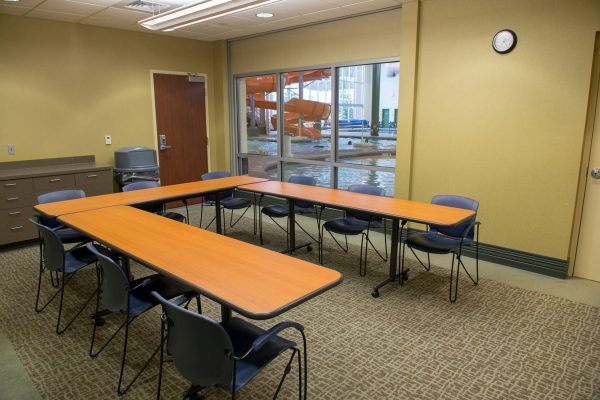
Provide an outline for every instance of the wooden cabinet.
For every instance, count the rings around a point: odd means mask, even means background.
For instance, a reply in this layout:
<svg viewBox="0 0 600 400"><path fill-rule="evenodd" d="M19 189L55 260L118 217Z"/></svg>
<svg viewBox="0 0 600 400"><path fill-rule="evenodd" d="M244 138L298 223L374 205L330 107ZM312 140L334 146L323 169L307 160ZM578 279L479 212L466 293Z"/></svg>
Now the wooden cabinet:
<svg viewBox="0 0 600 400"><path fill-rule="evenodd" d="M78 189L82 190L89 196L109 193L113 191L113 178L111 166L96 164L94 156L75 157L9 162L0 163L0 245L8 244L37 238L37 232L34 225L29 222L29 218L34 217L33 207L37 202L37 197L42 194L59 190Z"/></svg>

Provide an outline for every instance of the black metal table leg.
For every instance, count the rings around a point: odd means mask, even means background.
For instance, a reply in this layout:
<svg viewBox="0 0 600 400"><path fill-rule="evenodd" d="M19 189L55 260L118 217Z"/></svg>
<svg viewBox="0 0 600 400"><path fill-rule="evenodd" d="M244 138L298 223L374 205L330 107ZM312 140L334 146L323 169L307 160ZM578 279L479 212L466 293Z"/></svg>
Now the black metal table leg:
<svg viewBox="0 0 600 400"><path fill-rule="evenodd" d="M221 210L220 197L220 192L218 192L215 197L215 210L216 214L215 218L216 227L216 231L218 234L222 234Z"/></svg>
<svg viewBox="0 0 600 400"><path fill-rule="evenodd" d="M224 305L221 305L221 316L222 322L225 322L232 318L232 312L230 308Z"/></svg>
<svg viewBox="0 0 600 400"><path fill-rule="evenodd" d="M399 241L401 237L403 229L407 222L406 220L402 220L401 225L399 219L394 219L392 226L391 249L390 260L389 275L386 279L375 286L372 291L372 296L376 298L379 297L379 289L388 284L395 281L397 276L398 258Z"/></svg>
<svg viewBox="0 0 600 400"><path fill-rule="evenodd" d="M288 249L291 255L292 252L293 253L296 248L295 233L295 203L294 199L289 198L288 200L289 208L289 229L290 245L290 249Z"/></svg>

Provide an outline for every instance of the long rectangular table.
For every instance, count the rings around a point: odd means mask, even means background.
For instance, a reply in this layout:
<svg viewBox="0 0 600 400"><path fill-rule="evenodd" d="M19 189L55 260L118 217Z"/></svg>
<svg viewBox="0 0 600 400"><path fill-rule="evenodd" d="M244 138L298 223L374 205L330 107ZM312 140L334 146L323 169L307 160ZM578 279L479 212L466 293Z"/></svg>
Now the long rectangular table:
<svg viewBox="0 0 600 400"><path fill-rule="evenodd" d="M213 180L199 181L126 192L122 192L51 203L39 204L34 207L35 211L48 217L56 217L67 214L120 205L129 205L159 202L165 203L174 200L182 200L222 191L230 190L243 185L266 181L266 179L246 176L233 176ZM219 196L215 196L217 232L221 234L221 224L220 201Z"/></svg>
<svg viewBox="0 0 600 400"><path fill-rule="evenodd" d="M373 288L372 295L378 297L380 288L391 282L395 281L397 277L397 267L399 240L402 234L402 230L407 222L413 222L449 226L463 222L474 215L474 211L420 202L358 193L342 190L311 186L275 181L266 181L257 183L245 185L243 190L265 195L269 195L287 199L289 204L290 214L290 250L292 251L296 248L295 239L295 222L294 203L298 200L307 201L323 206L345 210L360 211L379 216L392 220L391 252L388 278Z"/></svg>
<svg viewBox="0 0 600 400"><path fill-rule="evenodd" d="M271 318L339 284L343 279L339 272L250 244L127 206L113 206L88 211L61 215L58 220L62 223L84 233L91 238L157 271L186 283L207 297L221 304L224 319L228 318L232 310L253 319Z"/></svg>

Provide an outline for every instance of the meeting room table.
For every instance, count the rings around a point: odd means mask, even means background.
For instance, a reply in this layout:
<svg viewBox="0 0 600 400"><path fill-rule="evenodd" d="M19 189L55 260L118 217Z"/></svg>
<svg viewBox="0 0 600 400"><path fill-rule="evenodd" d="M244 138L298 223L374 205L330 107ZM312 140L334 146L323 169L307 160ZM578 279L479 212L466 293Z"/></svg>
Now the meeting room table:
<svg viewBox="0 0 600 400"><path fill-rule="evenodd" d="M371 293L374 297L378 297L380 288L398 279L398 260L399 240L402 236L402 232L407 222L412 222L430 225L450 226L461 223L474 215L474 211L409 200L351 192L344 190L275 181L263 181L242 186L244 191L286 199L289 205L290 247L288 251L293 252L296 248L294 204L299 200L313 203L322 207L326 207L348 211L357 211L392 220L391 243L391 251L388 277L373 288ZM400 277L400 284L405 277Z"/></svg>
<svg viewBox="0 0 600 400"><path fill-rule="evenodd" d="M233 176L217 179L191 182L133 191L107 194L57 202L35 205L34 210L38 213L47 217L58 217L62 215L120 205L140 205L154 203L166 203L170 201L182 200L230 190L248 184L265 181L268 179L246 176ZM216 224L218 233L222 233L222 228L220 206L220 196L216 195L215 200Z"/></svg>

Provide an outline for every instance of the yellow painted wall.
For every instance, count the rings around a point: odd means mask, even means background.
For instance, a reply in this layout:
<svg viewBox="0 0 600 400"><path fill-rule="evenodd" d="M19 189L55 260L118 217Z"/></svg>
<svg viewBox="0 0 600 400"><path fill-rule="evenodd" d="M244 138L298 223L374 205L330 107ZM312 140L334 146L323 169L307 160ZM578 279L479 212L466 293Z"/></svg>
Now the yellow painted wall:
<svg viewBox="0 0 600 400"><path fill-rule="evenodd" d="M567 259L574 208L592 60L595 32L600 30L600 0L424 0L415 6L415 1L405 4L403 9L268 35L232 43L232 73L245 73L401 55L401 75L409 64L411 77L402 76L399 115L410 119L414 110L414 121L399 126L399 144L397 156L397 194L428 202L432 195L442 193L462 194L479 200L483 242L562 259ZM518 33L518 47L509 55L498 55L491 48L492 37L498 30L509 27ZM407 96L404 87L415 92Z"/></svg>
<svg viewBox="0 0 600 400"><path fill-rule="evenodd" d="M220 143L215 137L224 136L216 120L213 101L216 82L211 80L213 71L213 43L134 32L29 18L0 15L0 162L40 158L94 154L98 162L113 164L113 151L123 146L138 145L155 147L150 70L157 70L206 73L209 98L209 130L211 143ZM223 150L213 146L210 153L213 167ZM16 155L8 157L6 149L7 143L16 144ZM104 144L104 135L112 135L113 144L108 146Z"/></svg>
<svg viewBox="0 0 600 400"><path fill-rule="evenodd" d="M400 9L353 18L261 36L245 40L236 41L231 44L231 66L233 74L317 65L341 62L348 62L389 57L398 57L400 40Z"/></svg>
<svg viewBox="0 0 600 400"><path fill-rule="evenodd" d="M578 178L596 31L600 30L600 2L596 0L485 0L428 0L422 2L420 13L415 128L411 177L413 199L427 201L436 193L456 193L476 198L481 202L482 240L487 243L563 259L567 258ZM502 28L511 28L519 35L516 49L508 55L498 55L491 48L491 37Z"/></svg>

